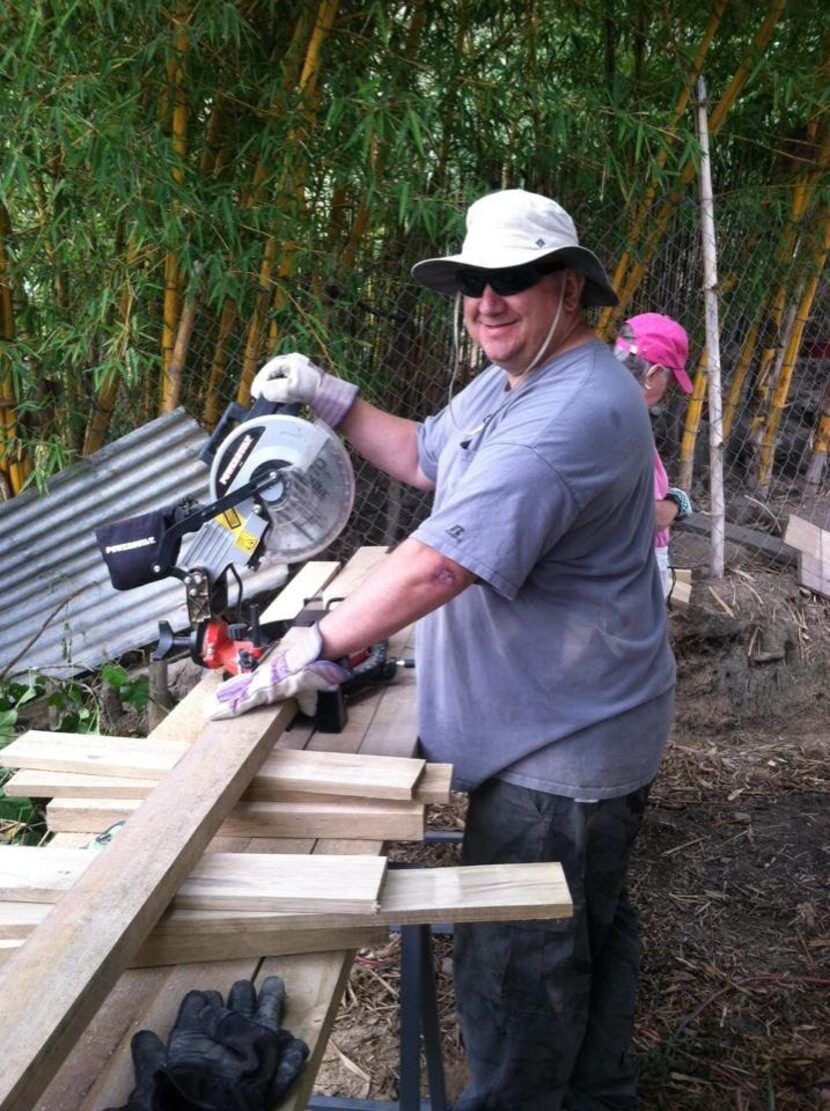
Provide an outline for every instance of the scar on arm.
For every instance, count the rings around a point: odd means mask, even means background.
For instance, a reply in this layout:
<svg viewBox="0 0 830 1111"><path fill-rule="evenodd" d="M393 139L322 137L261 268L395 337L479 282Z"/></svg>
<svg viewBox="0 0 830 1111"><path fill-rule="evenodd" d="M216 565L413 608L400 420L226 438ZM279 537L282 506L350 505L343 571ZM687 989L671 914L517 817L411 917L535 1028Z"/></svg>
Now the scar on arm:
<svg viewBox="0 0 830 1111"><path fill-rule="evenodd" d="M441 565L434 569L430 577L435 584L440 587L449 588L465 585L469 577L469 573L462 567L458 567L442 563Z"/></svg>

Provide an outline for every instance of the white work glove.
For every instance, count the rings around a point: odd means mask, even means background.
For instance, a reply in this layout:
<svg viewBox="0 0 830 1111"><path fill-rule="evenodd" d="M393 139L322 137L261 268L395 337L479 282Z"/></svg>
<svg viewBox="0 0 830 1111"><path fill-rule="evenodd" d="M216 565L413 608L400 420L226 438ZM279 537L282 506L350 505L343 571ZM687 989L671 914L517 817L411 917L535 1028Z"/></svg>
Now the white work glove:
<svg viewBox="0 0 830 1111"><path fill-rule="evenodd" d="M337 428L349 412L358 394L358 387L325 372L302 354L292 353L277 356L268 361L257 373L251 385L251 392L254 397L262 396L272 403L285 403L298 402L309 406L317 416L332 428Z"/></svg>
<svg viewBox="0 0 830 1111"><path fill-rule="evenodd" d="M350 675L346 668L333 661L319 659L323 641L316 626L291 628L273 650L262 658L254 672L240 673L221 684L214 693L208 713L210 719L232 718L261 705L269 704L295 697L303 713L311 715L316 711L317 692L321 690L333 690Z"/></svg>

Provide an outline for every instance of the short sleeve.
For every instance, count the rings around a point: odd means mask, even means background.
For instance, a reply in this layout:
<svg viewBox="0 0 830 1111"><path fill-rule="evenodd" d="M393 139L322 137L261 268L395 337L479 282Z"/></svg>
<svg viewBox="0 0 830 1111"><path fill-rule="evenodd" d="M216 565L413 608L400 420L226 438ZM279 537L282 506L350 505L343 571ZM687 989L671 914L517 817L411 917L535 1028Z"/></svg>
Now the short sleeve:
<svg viewBox="0 0 830 1111"><path fill-rule="evenodd" d="M464 473L455 484L451 495L439 504L428 519L413 534L415 538L463 566L486 582L507 599L513 599L540 558L566 532L577 513L577 504L567 484L550 464L530 447L500 442L471 454Z"/></svg>

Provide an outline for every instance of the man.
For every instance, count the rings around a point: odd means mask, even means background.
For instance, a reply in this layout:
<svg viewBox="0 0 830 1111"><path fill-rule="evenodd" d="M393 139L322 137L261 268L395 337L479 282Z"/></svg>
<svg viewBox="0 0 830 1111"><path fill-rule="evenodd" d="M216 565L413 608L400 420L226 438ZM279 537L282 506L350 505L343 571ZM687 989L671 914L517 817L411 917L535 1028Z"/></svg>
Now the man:
<svg viewBox="0 0 830 1111"><path fill-rule="evenodd" d="M583 308L617 301L597 257L579 245L571 217L552 200L518 189L486 195L470 207L461 254L417 263L412 277L429 288L461 297L466 329L493 362L441 412L420 424L382 412L356 396L356 388L319 370L303 356L276 357L258 373L254 390L275 401L300 400L341 431L363 456L397 478L436 492L432 513L363 586L323 618L316 629L295 631L253 676L230 679L218 692L216 715L227 716L290 694L305 698L344 674L334 661L419 619L416 646L421 750L429 760L453 762L456 787L471 793L462 857L466 864L561 860L575 906L572 920L457 927L454 982L471 1077L455 1111L511 1111L635 1107L635 1073L630 1058L638 949L636 922L624 892L626 864L671 722L674 672L653 545L652 436L639 388L586 324Z"/></svg>
<svg viewBox="0 0 830 1111"><path fill-rule="evenodd" d="M675 381L686 395L691 394L693 387L685 368L688 357L688 337L681 325L668 316L656 313L645 313L627 319L614 343L614 353L641 385L646 406L650 410L661 402L671 381ZM692 512L691 502L686 492L677 487L669 487L669 480L659 453L654 451L654 488L656 521L655 552L661 574L665 596L669 598L673 585L673 575L669 559L670 529L673 522L686 519Z"/></svg>

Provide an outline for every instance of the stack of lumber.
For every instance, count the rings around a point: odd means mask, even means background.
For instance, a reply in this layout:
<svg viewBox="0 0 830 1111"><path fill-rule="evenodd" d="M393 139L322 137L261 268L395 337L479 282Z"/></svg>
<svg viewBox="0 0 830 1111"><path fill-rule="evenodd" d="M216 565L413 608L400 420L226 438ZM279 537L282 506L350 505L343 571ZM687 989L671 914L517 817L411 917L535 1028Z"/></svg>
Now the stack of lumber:
<svg viewBox="0 0 830 1111"><path fill-rule="evenodd" d="M810 590L830 598L830 532L798 517L790 516L784 536L784 542L798 551L798 581Z"/></svg>
<svg viewBox="0 0 830 1111"><path fill-rule="evenodd" d="M4 1000L26 1000L25 1023L11 1005L0 1010L0 1111L92 1111L124 1103L133 1083L130 1037L143 1026L167 1037L183 995L194 987L226 992L236 979L280 975L289 987L285 1024L312 1046L308 1065L282 1106L287 1110L305 1108L357 946L380 943L390 923L547 917L570 914L568 891L556 864L475 869L387 870L381 857L383 839L422 835L424 805L447 795L450 770L412 758L416 740L413 672L404 671L395 682L353 705L343 734L317 735L310 724L292 725L294 703L261 708L236 720L205 723L204 707L219 678L209 674L146 739L56 737L31 731L3 754L16 773L12 790L50 798L51 843L41 848L8 847L0 856L0 985ZM327 603L347 595L385 553L363 548L338 576L338 564L307 564L262 619L291 618L312 597ZM125 817L124 825L102 851L89 851L95 836ZM409 648L409 629L389 643L398 656Z"/></svg>
<svg viewBox="0 0 830 1111"><path fill-rule="evenodd" d="M427 803L448 802L452 766L401 757L283 750L267 756L218 832L225 835L256 837L335 837L349 839L422 840ZM45 811L50 832L81 832L95 828L106 828L129 817L187 753L190 746L184 742L68 734L32 730L5 748L2 758L5 767L18 770L5 786L8 795L52 799Z"/></svg>

